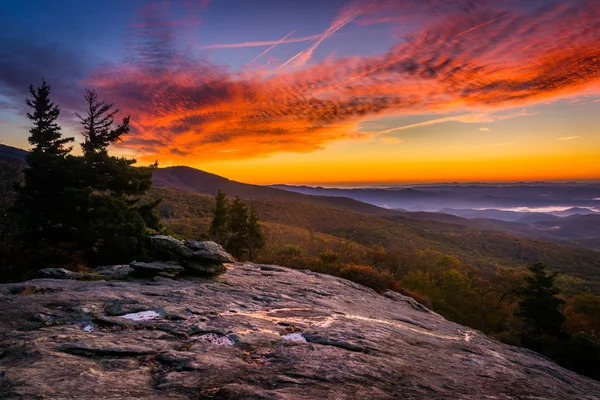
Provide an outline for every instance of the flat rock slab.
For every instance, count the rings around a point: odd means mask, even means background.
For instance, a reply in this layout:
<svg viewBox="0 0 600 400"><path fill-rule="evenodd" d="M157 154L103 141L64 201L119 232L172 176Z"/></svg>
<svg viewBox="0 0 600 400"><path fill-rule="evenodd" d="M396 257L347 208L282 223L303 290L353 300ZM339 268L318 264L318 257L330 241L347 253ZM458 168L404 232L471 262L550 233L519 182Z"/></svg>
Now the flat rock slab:
<svg viewBox="0 0 600 400"><path fill-rule="evenodd" d="M164 276L173 277L180 273L186 270L178 263L174 261L168 262L159 262L161 261L146 263L148 262L141 262L135 261L130 264L130 266L133 270L134 274L142 276L158 276L156 275Z"/></svg>
<svg viewBox="0 0 600 400"><path fill-rule="evenodd" d="M116 398L139 399L573 399L600 399L600 383L567 370L530 351L496 342L478 332L448 321L404 296L389 292L382 296L363 286L335 277L281 267L236 263L229 265L227 274L213 279L194 277L178 280L159 278L154 280L94 281L43 279L0 286L0 398L33 399L97 399Z"/></svg>

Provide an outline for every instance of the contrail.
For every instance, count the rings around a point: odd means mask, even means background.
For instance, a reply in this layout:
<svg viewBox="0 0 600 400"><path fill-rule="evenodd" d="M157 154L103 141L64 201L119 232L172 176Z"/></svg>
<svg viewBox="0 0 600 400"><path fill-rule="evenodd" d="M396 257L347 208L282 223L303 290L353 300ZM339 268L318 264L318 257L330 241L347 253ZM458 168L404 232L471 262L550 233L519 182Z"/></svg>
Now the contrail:
<svg viewBox="0 0 600 400"><path fill-rule="evenodd" d="M284 43L285 40L294 33L297 31L293 30L281 39L269 47L261 53L252 59L248 64L249 64L255 61L259 58L267 53L279 44Z"/></svg>
<svg viewBox="0 0 600 400"><path fill-rule="evenodd" d="M309 59L315 49L326 39L343 27L362 14L367 11L382 0L374 0L366 6L358 10L346 17L340 21L334 22L332 25L319 35L316 36L316 42L308 48L298 53L277 68L278 69L282 68L288 64L292 61L301 56L309 56L302 63L303 66Z"/></svg>
<svg viewBox="0 0 600 400"><path fill-rule="evenodd" d="M255 47L270 46L276 44L291 43L295 43L313 40L319 37L319 35L312 35L310 36L283 40L267 41L258 41L237 43L215 44L200 46L198 48L207 49L215 49L232 48Z"/></svg>
<svg viewBox="0 0 600 400"><path fill-rule="evenodd" d="M456 38L473 31L486 26L503 19L516 13L517 12L513 12L506 14L503 16L499 17L487 22L474 27L460 33L454 36L454 38Z"/></svg>

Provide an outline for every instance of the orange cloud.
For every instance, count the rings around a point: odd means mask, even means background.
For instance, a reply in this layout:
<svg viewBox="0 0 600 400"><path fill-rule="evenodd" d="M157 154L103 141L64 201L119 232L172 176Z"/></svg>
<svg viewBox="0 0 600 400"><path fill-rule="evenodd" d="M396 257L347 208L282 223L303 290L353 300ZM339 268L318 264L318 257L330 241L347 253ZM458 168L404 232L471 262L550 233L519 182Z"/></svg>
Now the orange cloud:
<svg viewBox="0 0 600 400"><path fill-rule="evenodd" d="M471 123L492 122L497 111L576 94L600 81L600 3L593 0L575 0L533 11L503 9L495 10L481 2L465 0L461 2L438 2L436 11L443 16L421 26L382 55L367 57L351 57L305 66L316 44L367 10L374 15L377 2L361 3L343 11L311 47L296 57L296 70L235 72L177 51L172 39L173 32L161 24L162 34L142 35L133 47L135 58L120 65L110 65L96 71L87 83L99 89L102 95L132 115L133 132L122 146L136 151L141 160L168 160L178 163L260 157L278 152L311 152L337 140L359 138L371 135L356 129L359 123L379 115L425 112L462 112L460 117L442 117L424 124L454 121ZM465 108L478 110L464 115ZM268 43L284 43L288 38ZM437 0L428 0L423 3L435 4ZM448 8L449 3L460 5Z"/></svg>

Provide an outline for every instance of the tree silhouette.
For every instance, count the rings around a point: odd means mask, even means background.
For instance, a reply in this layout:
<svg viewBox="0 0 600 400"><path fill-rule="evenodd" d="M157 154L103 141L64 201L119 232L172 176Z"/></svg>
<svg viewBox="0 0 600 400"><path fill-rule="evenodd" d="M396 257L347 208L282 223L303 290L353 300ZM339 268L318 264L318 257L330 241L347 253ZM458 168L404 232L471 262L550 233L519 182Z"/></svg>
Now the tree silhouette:
<svg viewBox="0 0 600 400"><path fill-rule="evenodd" d="M523 340L525 345L535 350L539 350L546 336L553 337L559 337L565 334L562 327L566 319L559 309L559 307L566 302L556 296L562 291L554 285L557 273L549 274L546 270L546 265L538 262L527 267L531 274L525 277L525 286L516 291L522 297L519 303L519 309L515 315L521 318L525 324L525 330L523 333Z"/></svg>
<svg viewBox="0 0 600 400"><path fill-rule="evenodd" d="M105 152L109 145L121 141L123 135L129 133L130 129L129 125L130 117L124 117L122 123L114 128L114 117L120 111L117 109L113 109L114 105L98 99L97 93L93 90L87 90L84 96L88 108L86 117L76 114L80 120L84 128L82 134L85 139L82 148L85 154L97 152Z"/></svg>
<svg viewBox="0 0 600 400"><path fill-rule="evenodd" d="M237 196L229 209L228 228L230 234L225 248L235 257L239 259L247 252L248 234L248 211L246 206L240 198Z"/></svg>
<svg viewBox="0 0 600 400"><path fill-rule="evenodd" d="M24 180L22 186L17 187L18 196L13 213L14 218L19 219L24 241L28 247L36 248L35 255L47 263L52 263L60 245L66 246L73 241L74 233L69 214L73 209L74 205L68 189L78 183L74 173L74 157L69 155L71 148L66 146L74 138L63 138L57 121L60 115L60 108L50 100L51 87L43 80L42 85L36 88L30 85L29 90L32 97L25 102L32 110L26 114L32 124L28 140L33 147L26 157L28 168L24 168Z"/></svg>
<svg viewBox="0 0 600 400"><path fill-rule="evenodd" d="M258 217L257 213L256 208L252 205L250 209L250 213L248 217L248 237L247 242L249 259L252 260L256 254L256 251L262 249L265 244L265 238L260 225L258 221Z"/></svg>
<svg viewBox="0 0 600 400"><path fill-rule="evenodd" d="M210 239L222 245L226 244L228 229L228 210L229 206L225 194L220 188L215 197L215 208L212 210L213 216L209 230L209 235Z"/></svg>
<svg viewBox="0 0 600 400"><path fill-rule="evenodd" d="M83 164L82 179L86 182L87 196L80 196L81 202L80 206L86 210L80 235L80 241L88 261L93 264L120 262L126 262L145 253L147 245L147 228L160 229L159 219L154 210L161 200L148 204L139 204L141 198L151 187L153 170L157 167L156 163L150 166L134 167L136 160L122 157L116 157L108 155L108 147L122 140L122 136L130 133L129 117L124 117L121 124L114 126L115 115L120 111L114 108L113 104L101 101L94 90L86 90L84 97L87 107L87 112L85 116L77 114L83 127L82 135L85 139L82 145L83 153Z"/></svg>
<svg viewBox="0 0 600 400"><path fill-rule="evenodd" d="M26 104L33 110L26 115L31 120L32 126L29 131L30 135L28 139L29 143L34 146L34 152L41 152L52 155L59 156L64 156L70 152L72 148L65 148L65 144L72 142L75 138L62 138L61 129L57 122L60 114L60 108L50 100L50 92L51 88L44 79L42 85L34 89L33 85L29 85L29 91L33 99L26 99ZM31 157L27 157L28 164L30 165Z"/></svg>

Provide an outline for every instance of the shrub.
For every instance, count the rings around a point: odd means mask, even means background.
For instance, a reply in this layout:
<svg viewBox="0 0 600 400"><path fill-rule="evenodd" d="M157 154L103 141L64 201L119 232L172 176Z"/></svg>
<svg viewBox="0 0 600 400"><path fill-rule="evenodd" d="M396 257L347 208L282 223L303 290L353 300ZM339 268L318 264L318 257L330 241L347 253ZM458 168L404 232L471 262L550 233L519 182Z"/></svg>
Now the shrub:
<svg viewBox="0 0 600 400"><path fill-rule="evenodd" d="M330 264L331 264L339 262L340 258L339 254L330 250L326 250L319 255L319 257L323 263Z"/></svg>
<svg viewBox="0 0 600 400"><path fill-rule="evenodd" d="M304 251L300 246L291 244L288 244L284 246L278 251L278 255L288 257L300 257L304 255Z"/></svg>
<svg viewBox="0 0 600 400"><path fill-rule="evenodd" d="M365 265L345 264L339 271L339 276L371 288L380 293L382 293L388 288L388 279L382 274L371 267Z"/></svg>

